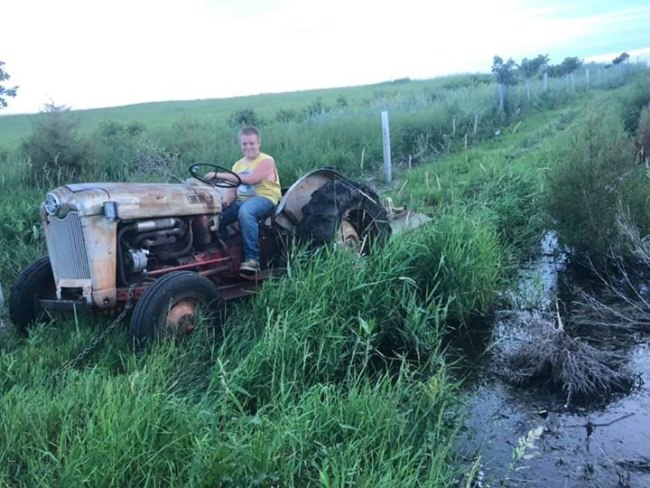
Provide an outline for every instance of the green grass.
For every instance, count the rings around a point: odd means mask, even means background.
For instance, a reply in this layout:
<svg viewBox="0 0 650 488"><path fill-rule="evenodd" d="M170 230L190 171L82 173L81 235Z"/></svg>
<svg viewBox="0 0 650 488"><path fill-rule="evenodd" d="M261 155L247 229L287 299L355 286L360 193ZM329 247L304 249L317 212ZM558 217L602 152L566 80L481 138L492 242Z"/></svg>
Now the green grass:
<svg viewBox="0 0 650 488"><path fill-rule="evenodd" d="M3 338L0 412L4 419L0 447L0 480L9 485L40 486L81 484L239 486L252 484L294 486L319 485L392 486L399 479L408 486L448 484L457 475L451 445L457 424L455 417L458 405L438 347L444 308L435 300L420 301L407 292L418 283L390 275L381 260L365 263L346 253L324 254L293 268L291 278L268 283L251 306L235 305L229 316L223 344L218 350L197 336L183 348L166 345L135 355L122 336L116 336L80 370L67 372L55 382L51 377L63 358L72 356L103 325L64 319L35 330L26 343L10 335ZM270 307L269 303L285 303L282 309ZM428 381L417 379L427 370ZM350 266L359 268L359 273L349 273ZM398 344L386 338L401 338Z"/></svg>
<svg viewBox="0 0 650 488"><path fill-rule="evenodd" d="M398 205L407 205L434 217L429 227L392 238L382 252L360 260L346 253L323 250L309 257L297 249L286 276L266 282L253 300L228 304L223 340L217 345L197 334L182 348L167 344L135 352L121 329L78 367L53 379L53 373L110 323L104 318L70 317L39 325L26 341L9 329L0 329L0 485L15 486L459 486L474 468L455 460L453 445L462 413L458 384L450 378L442 339L476 316L490 316L499 292L507 288L512 268L532 253L545 226L542 204L546 176L565 134L584 120L586 103L603 101L609 90L571 93L561 84L527 102L517 86L509 91L509 106L521 109L505 115L493 112L494 86L472 75L424 81L405 81L362 87L232 99L153 104L79 112L81 137L89 141L88 164L78 179L166 179L164 170L183 175L189 161L218 161L227 165L238 156L233 129L226 124L233 113L251 107L263 121L264 147L279 161L284 187L309 169L331 165L378 186ZM47 186L34 186L33 166L17 148L29 133L27 116L0 117L0 193L0 276L6 295L21 269L45 251L37 213ZM381 183L380 110L390 110L396 180L390 189ZM300 119L299 114L317 102L331 110ZM294 119L281 122L276 119L279 110L294 111Z"/></svg>

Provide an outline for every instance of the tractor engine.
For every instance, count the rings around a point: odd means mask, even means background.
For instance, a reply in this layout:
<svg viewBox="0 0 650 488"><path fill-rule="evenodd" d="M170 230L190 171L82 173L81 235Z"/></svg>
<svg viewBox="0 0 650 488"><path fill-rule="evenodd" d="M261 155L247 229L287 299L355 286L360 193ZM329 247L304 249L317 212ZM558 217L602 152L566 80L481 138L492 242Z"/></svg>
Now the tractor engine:
<svg viewBox="0 0 650 488"><path fill-rule="evenodd" d="M118 225L117 236L117 274L119 286L127 286L141 278L148 269L155 269L165 265L176 265L191 254L195 246L204 247L212 243L212 233L218 230L218 216L209 216L202 215L191 217L167 217L159 219L144 220Z"/></svg>
<svg viewBox="0 0 650 488"><path fill-rule="evenodd" d="M41 214L58 300L82 300L93 309L111 309L115 307L118 287L125 287L144 278L147 272L163 266L173 266L190 260L195 250L209 247L216 239L222 205L222 190L188 180L186 184L137 184L103 183L66 185L49 192L41 208Z"/></svg>

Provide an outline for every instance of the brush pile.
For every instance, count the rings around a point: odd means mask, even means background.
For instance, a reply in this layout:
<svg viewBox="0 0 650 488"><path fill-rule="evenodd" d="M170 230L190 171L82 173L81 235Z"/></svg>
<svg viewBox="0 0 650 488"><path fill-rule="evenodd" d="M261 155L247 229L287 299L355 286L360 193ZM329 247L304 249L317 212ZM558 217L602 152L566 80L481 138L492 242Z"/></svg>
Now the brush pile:
<svg viewBox="0 0 650 488"><path fill-rule="evenodd" d="M613 393L630 390L634 383L633 376L625 367L623 357L615 352L598 348L577 337L572 337L566 332L558 313L557 318L530 313L525 319L519 316L517 325L508 324L508 340L497 344L500 350L497 354L497 372L512 384L519 386L539 386L566 395L568 405L574 401L587 401L608 396Z"/></svg>

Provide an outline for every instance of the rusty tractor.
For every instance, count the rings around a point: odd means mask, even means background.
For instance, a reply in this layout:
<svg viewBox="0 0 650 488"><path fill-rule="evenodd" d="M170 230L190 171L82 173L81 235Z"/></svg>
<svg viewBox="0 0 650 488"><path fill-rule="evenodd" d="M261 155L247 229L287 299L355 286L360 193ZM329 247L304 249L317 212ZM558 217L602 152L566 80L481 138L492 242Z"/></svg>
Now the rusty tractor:
<svg viewBox="0 0 650 488"><path fill-rule="evenodd" d="M316 247L331 242L351 248L363 255L384 242L391 234L391 217L374 191L330 169L318 169L302 177L285 190L278 206L260 224L261 272L250 277L239 273L242 256L241 236L236 223L220 232L219 227L220 212L234 198L235 184L227 180L207 181L202 175L206 170L229 172L226 168L203 163L190 166L191 177L179 184L103 183L68 184L50 191L39 209L49 254L30 264L16 280L9 298L10 319L21 333L28 334L29 328L46 314L73 310L115 315L131 305L130 334L139 342L155 341L165 337L182 337L207 321L212 329L219 328L223 301L249 295L267 278L282 271L285 266L287 243L295 239Z"/></svg>

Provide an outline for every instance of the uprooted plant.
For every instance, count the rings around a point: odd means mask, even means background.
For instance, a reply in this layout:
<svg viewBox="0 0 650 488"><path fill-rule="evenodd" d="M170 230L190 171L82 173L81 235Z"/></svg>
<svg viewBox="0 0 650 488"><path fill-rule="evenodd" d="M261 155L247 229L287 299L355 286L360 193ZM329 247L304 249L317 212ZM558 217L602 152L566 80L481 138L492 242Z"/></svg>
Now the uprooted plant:
<svg viewBox="0 0 650 488"><path fill-rule="evenodd" d="M615 393L629 390L634 384L634 376L624 367L624 357L613 351L598 348L579 337L573 337L566 331L558 310L554 318L551 314L536 312L527 317L525 322L516 327L509 347L502 347L502 354L498 354L497 372L509 382L518 386L539 386L566 394L567 406L576 401L588 401Z"/></svg>

